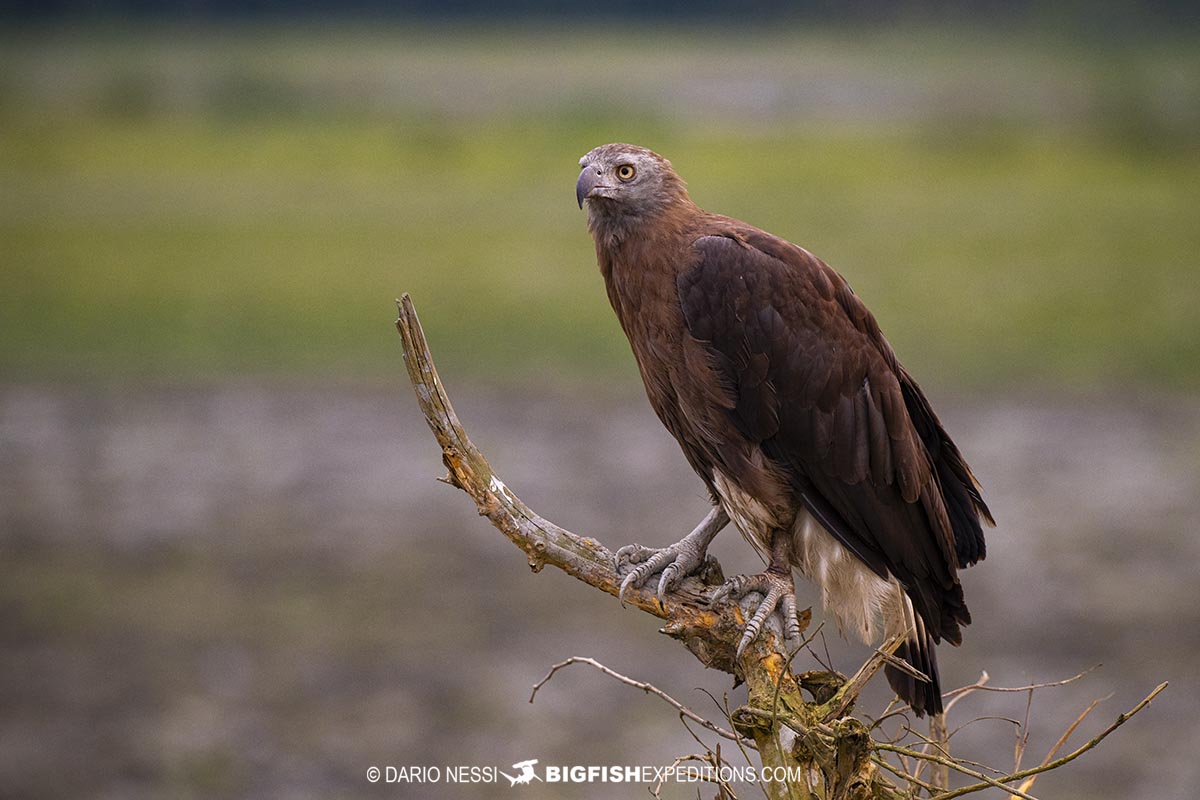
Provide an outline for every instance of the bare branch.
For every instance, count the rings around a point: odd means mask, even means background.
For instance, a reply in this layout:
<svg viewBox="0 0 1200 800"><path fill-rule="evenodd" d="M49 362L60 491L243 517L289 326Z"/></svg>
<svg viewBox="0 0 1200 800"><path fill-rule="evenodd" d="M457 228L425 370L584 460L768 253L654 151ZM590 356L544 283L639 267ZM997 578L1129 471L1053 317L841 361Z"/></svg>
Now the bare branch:
<svg viewBox="0 0 1200 800"><path fill-rule="evenodd" d="M617 598L622 578L617 573L614 554L592 538L582 537L545 520L528 507L499 477L467 435L452 406L436 370L411 299L406 293L397 303L399 312L396 326L401 338L407 371L426 421L440 446L448 472L443 480L465 491L474 501L480 514L485 517L525 554L534 573L549 565ZM705 666L728 672L748 682L747 674L779 651L778 637L767 630L746 648L740 661L736 656L744 622L741 611L735 603L710 604L712 588L695 577L687 577L660 602L652 586L626 590L625 602L668 622L661 631L682 641Z"/></svg>
<svg viewBox="0 0 1200 800"><path fill-rule="evenodd" d="M958 763L976 767L985 770L993 772L997 776L1003 776L1005 771L964 758L952 757L949 751L937 742L934 738L925 736L918 731L910 727L905 729L908 735L912 735L918 738L924 744L924 748L921 752L929 753L931 748L937 750L944 758L956 761Z"/></svg>
<svg viewBox="0 0 1200 800"><path fill-rule="evenodd" d="M412 302L406 293L398 302L399 316L396 325L402 339L406 366L422 411L441 448L448 475L442 480L466 491L475 502L481 515L485 516L508 538L526 553L530 566L535 572L550 564L587 583L616 596L619 587L612 553L595 540L578 536L549 522L533 512L501 481L483 456L470 440L455 413L438 375ZM666 616L649 592L630 592L630 600L640 608L661 617Z"/></svg>
<svg viewBox="0 0 1200 800"><path fill-rule="evenodd" d="M1005 779L993 778L963 765L959 762L930 753L926 753L912 749L884 743L876 743L877 749L895 752L913 758L927 761L947 767L961 773L977 779L983 782L977 790L990 787L1000 788L1025 800L1038 800L1031 795L1005 785ZM956 790L957 793L945 793L934 796L939 800L945 800L950 797L958 796L961 790ZM1007 780L1015 779L1008 776Z"/></svg>
<svg viewBox="0 0 1200 800"><path fill-rule="evenodd" d="M998 687L986 685L990 676L984 671L980 680L974 684L957 688L943 694L943 698L950 698L960 694L977 690L995 692L1022 692L1065 685L1081 679L1102 666L1100 663L1069 678L1052 682L1040 683L1017 687Z"/></svg>
<svg viewBox="0 0 1200 800"><path fill-rule="evenodd" d="M537 693L558 671L572 664L587 664L620 682L658 697L673 707L683 716L699 724L709 730L727 739L738 741L744 738L732 731L722 728L697 714L663 691L650 683L640 681L618 673L592 658L575 656L554 665L543 679L533 686L529 702L533 703ZM751 748L755 747L753 741L746 739L745 744Z"/></svg>
<svg viewBox="0 0 1200 800"><path fill-rule="evenodd" d="M841 792L852 783L873 798L902 798L906 793L876 770L877 766L909 782L910 798L917 788L936 793L940 778L926 784L908 768L911 760L957 771L981 782L933 795L936 800L947 800L994 786L1025 800L1034 800L1028 791L1034 781L1028 779L1018 788L1007 785L1062 766L1091 749L1149 703L1168 685L1164 682L1135 707L1086 744L1065 756L1053 758L1094 706L1081 713L1037 767L994 778L971 768L972 762L948 757L945 731L929 753L891 743L871 741L868 728L846 716L862 686L884 666L908 667L891 656L896 642L887 641L849 681L835 673L805 673L810 682L802 685L793 672L779 632L767 628L737 657L745 619L737 603L711 604L713 573L701 577L687 577L659 601L653 587L628 590L625 602L666 621L661 631L680 640L704 665L730 673L748 686L748 702L734 713L724 706L731 730L712 723L653 685L623 676L591 658L573 657L553 667L531 692L530 702L557 671L573 663L586 663L623 683L656 696L673 707L694 739L688 720L736 743L749 762L747 747L755 747L764 767L797 766ZM467 436L440 381L410 298L405 294L398 303L397 329L402 340L406 367L422 412L441 449L447 473L443 481L465 491L492 525L523 551L534 573L549 565L618 598L621 580L613 553L592 538L579 536L538 516L507 487ZM977 683L945 693L947 710L973 691L1024 692L1070 683L1088 674L1088 670L1065 680L1010 688L989 686L986 672ZM759 786L771 797L794 796L793 786L765 786L760 776ZM904 714L903 707L890 706L871 729L890 717ZM788 748L783 747L782 729L786 727L798 735ZM720 763L719 748L715 755L683 757ZM821 661L810 645L820 628L801 645ZM802 688L814 693L818 700L811 704L802 697ZM901 762L900 770L888 763L887 751Z"/></svg>
<svg viewBox="0 0 1200 800"><path fill-rule="evenodd" d="M978 681L974 684L943 694L944 699L949 699L949 702L945 704L943 714L947 715L959 701L968 696L975 691L983 689L990 680L990 675L985 671L983 671Z"/></svg>
<svg viewBox="0 0 1200 800"><path fill-rule="evenodd" d="M726 718L732 725L733 719L733 714L729 707L728 696L726 693L723 697L723 708ZM765 797L770 799L770 794L760 773L757 777L759 787ZM737 742L742 755L750 763L750 758L741 740Z"/></svg>
<svg viewBox="0 0 1200 800"><path fill-rule="evenodd" d="M1031 688L1027 690L1027 696L1025 712L1022 722L1017 728L1014 749L1014 763L1013 772L1020 771L1025 749L1027 745L1029 737L1029 723L1032 707L1033 695L1035 690Z"/></svg>
<svg viewBox="0 0 1200 800"><path fill-rule="evenodd" d="M951 739L961 731L970 726L980 722L989 721L1004 721L1016 727L1020 726L1021 722L1013 718L996 715L987 715L974 718L954 729L949 735Z"/></svg>
<svg viewBox="0 0 1200 800"><path fill-rule="evenodd" d="M1018 780L1058 768L1075 759L1095 747L1110 734L1151 703L1152 700L1168 686L1168 682L1163 682L1131 710L1118 716L1116 720L1094 738L1068 755L1037 767L1010 774L1000 781L1004 782ZM961 788L936 796L935 800L947 800L987 788L995 783L991 781L985 784L975 784ZM1019 793L1018 796L1025 796Z"/></svg>
<svg viewBox="0 0 1200 800"><path fill-rule="evenodd" d="M907 718L908 706L901 701L897 695L893 697L880 715L872 721L871 729L874 730L881 727L882 723L893 717L902 717Z"/></svg>
<svg viewBox="0 0 1200 800"><path fill-rule="evenodd" d="M720 775L720 767L722 760L719 752L711 752L704 754L693 754L676 757L651 791L652 797L661 799L661 791L666 781L665 775L671 773L682 764L688 762L698 762L711 765L714 771L713 778L703 777L705 781L717 784L731 800L737 800L737 796L730 785Z"/></svg>
<svg viewBox="0 0 1200 800"><path fill-rule="evenodd" d="M946 726L944 713L939 715L934 715L931 720L931 737L933 741L929 746L936 747L946 758L952 758L949 749L949 737ZM949 789L949 768L939 764L937 770L931 770L931 781L941 790Z"/></svg>
<svg viewBox="0 0 1200 800"><path fill-rule="evenodd" d="M924 789L932 794L940 790L939 788L925 782L918 778L891 764L886 759L876 756L871 759L878 765L909 783Z"/></svg>
<svg viewBox="0 0 1200 800"><path fill-rule="evenodd" d="M825 717L825 721L843 716L856 701L860 693L872 677L887 664L897 662L923 678L925 677L906 663L894 657L895 650L905 641L906 632L892 637L882 644L839 691Z"/></svg>
<svg viewBox="0 0 1200 800"><path fill-rule="evenodd" d="M1098 699L1092 701L1088 706L1068 727L1049 751L1041 763L1041 767L1050 762L1082 721L1098 706L1102 700ZM1019 788L1023 791L1030 791L1038 776L1035 774L1026 779Z"/></svg>

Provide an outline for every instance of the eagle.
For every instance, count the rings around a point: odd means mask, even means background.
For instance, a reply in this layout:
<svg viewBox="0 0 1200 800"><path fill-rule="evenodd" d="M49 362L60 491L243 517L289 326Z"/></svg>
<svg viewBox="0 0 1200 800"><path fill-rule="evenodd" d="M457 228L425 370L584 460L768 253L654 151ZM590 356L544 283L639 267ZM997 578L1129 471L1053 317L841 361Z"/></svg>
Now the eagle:
<svg viewBox="0 0 1200 800"><path fill-rule="evenodd" d="M957 646L970 619L958 571L986 557L983 524L995 525L975 477L912 375L901 365L872 314L840 274L803 248L743 222L698 208L669 161L645 147L615 143L598 146L581 158L575 197L586 218L609 299L632 350L651 406L709 492L714 507L687 537L664 549L629 544L615 554L624 592L658 575L659 597L702 566L711 540L731 521L763 558L764 572L733 577L714 592L713 602L758 593L762 598L746 623L737 656L758 636L771 613L782 615L785 638L799 638L793 569L815 583L840 630L870 643L895 635L904 637L896 655L917 671L885 668L891 688L920 716L943 712L934 646L944 640Z"/></svg>

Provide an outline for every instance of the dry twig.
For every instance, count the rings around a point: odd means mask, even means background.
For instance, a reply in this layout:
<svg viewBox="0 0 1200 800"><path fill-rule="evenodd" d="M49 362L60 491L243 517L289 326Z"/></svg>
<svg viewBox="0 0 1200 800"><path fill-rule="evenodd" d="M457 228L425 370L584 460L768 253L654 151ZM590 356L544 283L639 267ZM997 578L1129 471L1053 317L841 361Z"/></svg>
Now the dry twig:
<svg viewBox="0 0 1200 800"><path fill-rule="evenodd" d="M1154 698L1168 686L1168 682L1163 682L1131 710L1118 716L1116 720L1099 734L1084 745L1067 755L1034 768L1028 769L1013 773L999 780L1004 783L1022 779L1058 768L1072 761L1098 745L1110 734L1151 703ZM935 796L934 800L947 800L987 788L994 783L989 781L985 784L974 784Z"/></svg>
<svg viewBox="0 0 1200 800"><path fill-rule="evenodd" d="M736 733L723 728L702 717L654 685L634 679L619 673L592 658L574 656L552 666L547 675L533 686L529 701L533 703L537 693L558 671L572 664L587 664L620 682L658 697L678 711L680 715L692 720L709 730L725 738L735 741L745 739ZM745 744L751 748L755 748L753 741L746 739Z"/></svg>
<svg viewBox="0 0 1200 800"><path fill-rule="evenodd" d="M1042 767L1050 762L1082 721L1098 706L1101 700L1097 699L1092 701L1089 705L1068 727L1048 752L1041 763ZM1020 786L1021 791L1029 792L1037 778L1036 774L1026 779Z"/></svg>
<svg viewBox="0 0 1200 800"><path fill-rule="evenodd" d="M986 671L982 673L981 679L975 683L952 690L943 694L943 698L951 698L961 694L976 691L983 691L1007 693L1026 692L1033 690L1063 686L1081 679L1102 666L1098 664L1070 677L1057 681L1033 684L1017 687L998 687L986 685L990 677Z"/></svg>

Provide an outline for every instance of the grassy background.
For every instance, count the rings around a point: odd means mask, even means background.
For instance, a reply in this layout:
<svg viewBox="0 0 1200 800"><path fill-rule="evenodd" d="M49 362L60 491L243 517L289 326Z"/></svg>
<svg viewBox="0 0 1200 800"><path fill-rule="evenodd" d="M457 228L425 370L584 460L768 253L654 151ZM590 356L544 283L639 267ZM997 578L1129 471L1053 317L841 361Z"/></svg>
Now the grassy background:
<svg viewBox="0 0 1200 800"><path fill-rule="evenodd" d="M445 370L494 380L551 372L563 381L636 381L632 361L607 303L572 187L579 155L605 140L635 141L664 152L689 181L695 201L800 242L843 272L876 313L900 354L917 374L960 390L1035 385L1080 390L1129 387L1200 388L1200 219L1200 50L1190 41L1106 45L964 31L828 32L726 36L701 30L657 36L557 31L239 29L198 31L153 29L8 33L0 54L0 371L11 379L203 378L248 375L372 378L395 374L392 298L412 292Z"/></svg>

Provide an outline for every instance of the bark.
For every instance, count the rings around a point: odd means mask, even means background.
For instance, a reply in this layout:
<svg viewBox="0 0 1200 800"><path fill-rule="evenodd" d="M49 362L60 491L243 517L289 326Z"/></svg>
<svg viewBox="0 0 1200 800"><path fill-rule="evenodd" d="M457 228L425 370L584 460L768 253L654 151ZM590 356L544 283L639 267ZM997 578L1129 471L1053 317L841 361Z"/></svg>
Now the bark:
<svg viewBox="0 0 1200 800"><path fill-rule="evenodd" d="M711 560L702 575L687 578L660 603L652 586L626 591L625 602L666 621L660 632L679 640L704 666L727 672L748 686L748 703L732 713L734 728L756 744L764 767L802 768L812 784L766 781L766 790L778 798L893 797L896 790L871 793L882 782L870 761L853 754L871 751L864 727L826 724L832 709L846 710L854 700L841 695L823 705L805 700L784 653L781 632L769 625L738 660L735 656L745 621L742 608L732 602L710 607L707 597L724 581L718 564ZM537 515L502 480L467 435L440 380L410 298L406 295L400 300L397 327L402 339L405 363L422 412L442 450L447 475L442 479L466 492L492 524L524 553L533 573L550 565L616 598L620 585L613 552L594 539L573 533ZM792 746L782 733L788 728L801 730ZM807 626L811 613L802 613L801 624ZM866 794L851 787L867 787Z"/></svg>
<svg viewBox="0 0 1200 800"><path fill-rule="evenodd" d="M940 800L995 787L1005 788L1016 797L1029 798L1027 791L1004 785L1064 765L1088 750L1145 706L1166 687L1165 683L1096 738L1073 753L1035 768L992 779L960 762L871 739L869 728L851 715L860 690L889 658L900 638L888 642L851 678L823 671L794 675L778 627L772 623L737 659L736 653L746 619L742 608L732 602L711 606L708 599L723 579L719 565L712 558L698 576L688 577L660 603L654 593L658 581L625 592L626 602L665 621L661 632L680 641L704 666L726 672L748 687L747 703L729 714L733 729L756 747L764 770L788 770L798 781L763 781L763 789L772 800L862 800L914 797L918 786ZM447 473L443 480L465 491L493 525L524 553L533 573L550 565L616 598L620 584L613 553L596 540L570 532L537 515L501 479L470 440L455 413L440 380L410 298L405 294L399 302L397 328L402 339L405 364L423 414L442 450ZM951 791L926 784L887 763L883 756L890 752L931 762L982 781ZM881 773L880 766L905 779L904 790ZM803 628L810 622L812 614L805 610L800 619ZM710 730L730 733L709 723Z"/></svg>

